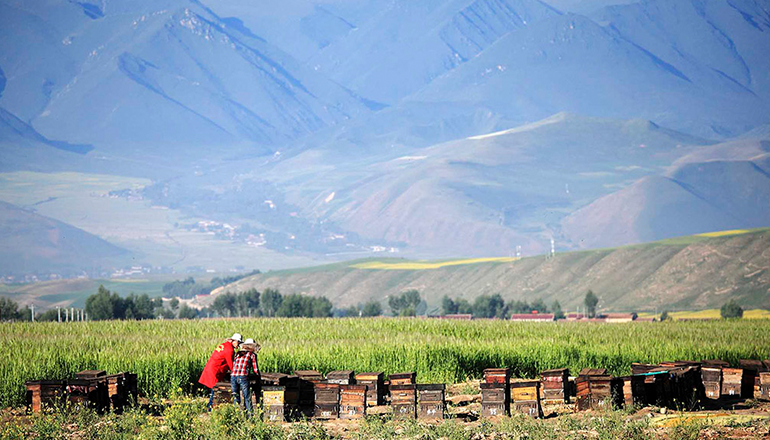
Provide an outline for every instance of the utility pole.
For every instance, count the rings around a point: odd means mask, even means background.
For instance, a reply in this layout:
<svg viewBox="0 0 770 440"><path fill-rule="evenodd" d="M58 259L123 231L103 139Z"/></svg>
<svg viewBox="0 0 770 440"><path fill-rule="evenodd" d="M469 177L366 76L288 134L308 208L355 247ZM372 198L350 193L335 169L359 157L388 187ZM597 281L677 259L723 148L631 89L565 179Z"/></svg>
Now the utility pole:
<svg viewBox="0 0 770 440"><path fill-rule="evenodd" d="M57 306L57 322L61 323L61 308Z"/></svg>
<svg viewBox="0 0 770 440"><path fill-rule="evenodd" d="M32 302L30 309L31 307L31 321L34 322L35 320L34 308L34 304Z"/></svg>
<svg viewBox="0 0 770 440"><path fill-rule="evenodd" d="M72 320L74 321L76 320L75 317L74 311L75 309L71 307L70 310L70 315Z"/></svg>

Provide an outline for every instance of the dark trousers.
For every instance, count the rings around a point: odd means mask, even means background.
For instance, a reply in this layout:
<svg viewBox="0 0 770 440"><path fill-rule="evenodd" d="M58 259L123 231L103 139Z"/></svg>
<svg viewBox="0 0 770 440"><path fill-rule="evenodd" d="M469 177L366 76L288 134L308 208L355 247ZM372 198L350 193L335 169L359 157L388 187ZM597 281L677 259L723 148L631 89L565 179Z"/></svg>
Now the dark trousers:
<svg viewBox="0 0 770 440"><path fill-rule="evenodd" d="M236 405L240 407L241 394L242 394L247 413L252 416L253 411L251 399L251 392L249 384L248 376L231 376L231 387L233 396L233 400Z"/></svg>

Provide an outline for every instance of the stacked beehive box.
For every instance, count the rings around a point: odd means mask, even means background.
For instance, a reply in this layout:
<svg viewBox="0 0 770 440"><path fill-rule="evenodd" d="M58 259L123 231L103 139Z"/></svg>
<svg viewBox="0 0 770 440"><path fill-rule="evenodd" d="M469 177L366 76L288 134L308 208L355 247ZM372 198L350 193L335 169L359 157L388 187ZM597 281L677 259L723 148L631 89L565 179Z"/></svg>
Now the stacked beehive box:
<svg viewBox="0 0 770 440"><path fill-rule="evenodd" d="M299 409L302 414L307 417L312 417L315 413L315 391L314 384L326 381L323 375L317 371L313 370L299 370L294 372L294 375L298 377L299 391Z"/></svg>
<svg viewBox="0 0 770 440"><path fill-rule="evenodd" d="M342 371L334 371L330 372L326 375L326 379L328 383L343 385L351 385L356 383L355 381L354 372L351 370L346 370Z"/></svg>
<svg viewBox="0 0 770 440"><path fill-rule="evenodd" d="M398 373L389 375L389 388L394 418L412 419L416 418L417 406L416 373L414 372L409 372L405 373Z"/></svg>
<svg viewBox="0 0 770 440"><path fill-rule="evenodd" d="M697 408L705 394L705 390L702 381L701 367L693 365L687 366L680 366L672 368L668 371L669 393L666 404L673 409L680 409L682 408L691 410Z"/></svg>
<svg viewBox="0 0 770 440"><path fill-rule="evenodd" d="M759 375L760 389L759 398L763 400L770 400L770 370L765 372L760 372Z"/></svg>
<svg viewBox="0 0 770 440"><path fill-rule="evenodd" d="M510 413L510 399L509 390L510 370L507 368L495 368L484 370L484 380L480 385L481 391L482 417L491 417L507 415Z"/></svg>
<svg viewBox="0 0 770 440"><path fill-rule="evenodd" d="M541 374L542 386L542 404L552 404L569 403L569 394L568 390L569 380L569 370L565 368L560 369L554 369L543 371Z"/></svg>
<svg viewBox="0 0 770 440"><path fill-rule="evenodd" d="M368 397L368 385L358 384L356 385L340 385L340 401L339 418L344 419L357 419L365 417Z"/></svg>
<svg viewBox="0 0 770 440"><path fill-rule="evenodd" d="M636 403L634 399L634 383L643 382L643 378L639 376L624 376L622 377L615 377L611 379L611 391L613 398L613 403L615 407L621 408L634 406Z"/></svg>
<svg viewBox="0 0 770 440"><path fill-rule="evenodd" d="M232 395L231 383L228 381L224 381L220 382L217 382L213 388L214 397L212 402L214 406L225 404L232 404L233 400Z"/></svg>
<svg viewBox="0 0 770 440"><path fill-rule="evenodd" d="M26 389L26 399L28 409L33 412L39 412L48 407L60 407L65 401L67 381L59 380L38 380L36 381L29 381L25 383Z"/></svg>
<svg viewBox="0 0 770 440"><path fill-rule="evenodd" d="M106 372L102 370L86 370L76 373L74 380L67 380L67 402L71 404L84 405L96 410L101 413L109 408L110 404L109 392Z"/></svg>
<svg viewBox="0 0 770 440"><path fill-rule="evenodd" d="M417 393L415 384L391 384L390 387L391 399L391 403L393 410L393 417L401 419L412 419L416 418L417 402Z"/></svg>
<svg viewBox="0 0 770 440"><path fill-rule="evenodd" d="M586 368L581 371L576 381L577 392L576 401L576 410L599 409L605 408L611 406L611 378L607 373L606 369L594 369Z"/></svg>
<svg viewBox="0 0 770 440"><path fill-rule="evenodd" d="M722 370L721 366L712 364L703 364L701 368L701 376L706 398L715 400L720 398L722 386Z"/></svg>
<svg viewBox="0 0 770 440"><path fill-rule="evenodd" d="M314 417L320 419L333 419L339 417L339 409L340 385L335 383L314 383L315 397L315 406Z"/></svg>
<svg viewBox="0 0 770 440"><path fill-rule="evenodd" d="M759 400L761 391L760 386L760 380L759 373L765 371L764 364L759 360L740 360L739 364L744 370L744 380L742 384L742 396L749 398L749 396Z"/></svg>
<svg viewBox="0 0 770 440"><path fill-rule="evenodd" d="M737 398L741 397L743 383L744 369L739 367L722 367L722 383L721 396L729 398Z"/></svg>
<svg viewBox="0 0 770 440"><path fill-rule="evenodd" d="M528 415L534 417L542 417L543 413L540 400L540 381L512 381L510 384L510 393L511 411Z"/></svg>
<svg viewBox="0 0 770 440"><path fill-rule="evenodd" d="M118 374L106 376L109 400L114 411L118 412L122 412L124 408L132 402L136 402L137 399L136 376L130 373L118 373Z"/></svg>
<svg viewBox="0 0 770 440"><path fill-rule="evenodd" d="M418 418L422 420L443 420L446 409L445 396L445 384L417 384L418 398Z"/></svg>
<svg viewBox="0 0 770 440"><path fill-rule="evenodd" d="M298 403L299 399L299 391L298 387L285 386L271 386L263 386L262 392L262 396L264 412L263 416L266 420L273 421L291 421L298 415L299 407Z"/></svg>
<svg viewBox="0 0 770 440"><path fill-rule="evenodd" d="M299 377L279 373L263 373L261 376L262 388L262 399L264 410L263 416L265 420L274 421L291 421L298 415L299 403Z"/></svg>
<svg viewBox="0 0 770 440"><path fill-rule="evenodd" d="M382 372L370 372L368 373L360 373L355 376L356 384L366 385L367 389L366 404L369 406L377 406L385 404L385 395L384 376Z"/></svg>

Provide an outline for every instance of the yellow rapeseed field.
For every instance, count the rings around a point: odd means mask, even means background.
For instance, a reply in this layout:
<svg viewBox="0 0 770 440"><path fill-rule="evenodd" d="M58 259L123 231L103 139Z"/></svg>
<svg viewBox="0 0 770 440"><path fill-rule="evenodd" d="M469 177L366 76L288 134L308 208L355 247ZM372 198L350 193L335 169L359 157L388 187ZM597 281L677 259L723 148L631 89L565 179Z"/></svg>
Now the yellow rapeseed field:
<svg viewBox="0 0 770 440"><path fill-rule="evenodd" d="M424 270L437 269L450 266L454 266L474 264L494 262L504 263L520 260L516 257L494 257L492 258L485 258L465 259L433 262L427 261L416 261L392 263L376 261L354 264L351 268L377 270Z"/></svg>

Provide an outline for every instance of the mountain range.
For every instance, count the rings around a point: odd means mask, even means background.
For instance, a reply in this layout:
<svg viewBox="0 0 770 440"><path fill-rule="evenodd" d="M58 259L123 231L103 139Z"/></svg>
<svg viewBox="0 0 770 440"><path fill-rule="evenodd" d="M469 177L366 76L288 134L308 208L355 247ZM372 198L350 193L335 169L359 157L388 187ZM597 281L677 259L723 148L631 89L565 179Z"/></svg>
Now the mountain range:
<svg viewBox="0 0 770 440"><path fill-rule="evenodd" d="M770 2L759 0L639 0L391 0L295 0L261 3L244 0L0 0L0 171L83 172L149 178L154 182L140 195L150 203L179 211L181 216L216 220L265 239L259 243L276 252L300 254L323 260L372 249L397 249L406 256L433 257L538 254L551 249L588 249L630 244L719 230L768 226L770 217Z"/></svg>

